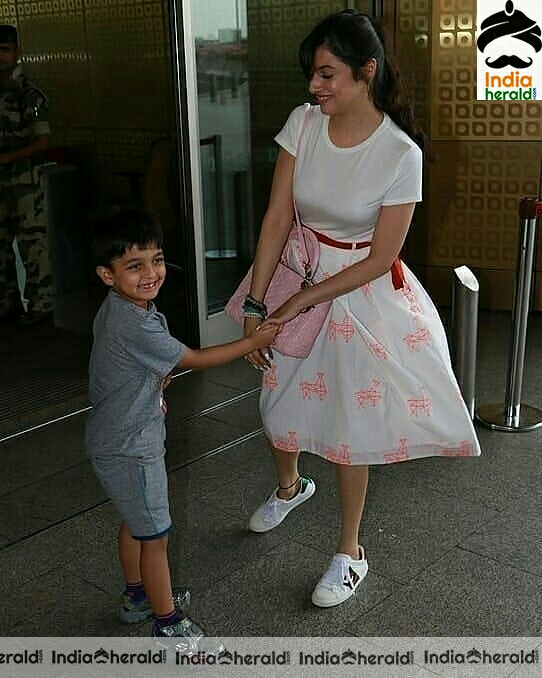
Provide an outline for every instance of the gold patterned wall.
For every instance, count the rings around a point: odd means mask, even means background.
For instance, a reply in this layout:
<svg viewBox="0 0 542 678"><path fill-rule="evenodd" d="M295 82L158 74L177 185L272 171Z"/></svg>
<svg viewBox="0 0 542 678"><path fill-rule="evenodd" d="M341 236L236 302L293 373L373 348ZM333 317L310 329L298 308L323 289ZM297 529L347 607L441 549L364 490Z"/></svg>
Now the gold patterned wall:
<svg viewBox="0 0 542 678"><path fill-rule="evenodd" d="M429 129L430 99L430 66L431 26L431 0L398 0L394 3L390 2L384 4L384 23L387 30L390 47L394 46L396 59L406 86L412 98L412 102L417 120L426 133ZM428 236L427 221L427 203L424 201L416 207L413 223L403 250L404 258L415 271L423 277L427 259Z"/></svg>
<svg viewBox="0 0 542 678"><path fill-rule="evenodd" d="M18 0L11 2L1 1L4 20L18 26L21 40L24 70L49 97L52 134L51 146L66 146L68 161L78 164L87 200L93 204L98 199L115 199L129 197L129 182L115 174L124 171L143 171L145 154L154 139L168 133L173 124L167 51L167 17L164 3L160 0Z"/></svg>
<svg viewBox="0 0 542 678"><path fill-rule="evenodd" d="M349 4L343 0L247 0L247 12L249 47L249 70L251 101L251 120L254 139L261 139L263 143L269 143L282 126L293 107L308 99L307 84L301 72L297 57L298 47L301 41L317 21L330 13L346 8Z"/></svg>
<svg viewBox="0 0 542 678"><path fill-rule="evenodd" d="M369 0L359 0L353 3L346 0L247 0L247 11L249 54L249 74L251 118L252 164L254 205L254 221L257 231L266 208L277 149L273 139L284 124L291 110L297 105L310 100L306 81L301 71L297 57L299 44L317 22L328 14L351 7L368 12L373 3Z"/></svg>
<svg viewBox="0 0 542 678"><path fill-rule="evenodd" d="M525 102L485 102L476 100L476 0L434 0L429 5L423 0L398 0L395 21L399 62L417 76L426 73L426 92L421 82L414 92L417 109L428 130L435 162L426 166L423 220L418 219L414 233L408 238L421 246L408 248L422 270L430 292L441 303L450 304L453 267L465 264L471 267L480 280L481 307L500 309L511 308L514 283L518 222L518 200L523 195L537 195L542 157L542 128L540 104ZM542 308L542 293L536 280L536 308ZM427 17L430 28L427 40L421 28ZM539 254L535 269L542 272L542 259Z"/></svg>

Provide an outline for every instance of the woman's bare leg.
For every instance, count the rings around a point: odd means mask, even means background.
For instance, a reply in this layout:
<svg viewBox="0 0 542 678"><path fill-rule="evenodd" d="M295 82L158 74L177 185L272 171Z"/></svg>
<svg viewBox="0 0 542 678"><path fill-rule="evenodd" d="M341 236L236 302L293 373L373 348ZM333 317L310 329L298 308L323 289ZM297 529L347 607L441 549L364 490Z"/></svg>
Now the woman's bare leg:
<svg viewBox="0 0 542 678"><path fill-rule="evenodd" d="M338 545L337 552L347 554L358 561L359 558L359 529L365 502L369 471L368 466L353 466L341 464L336 464L339 498L342 518L340 539Z"/></svg>
<svg viewBox="0 0 542 678"><path fill-rule="evenodd" d="M268 444L272 452L278 478L279 486L283 488L289 488L284 490L278 489L277 496L281 499L289 499L293 497L299 489L299 483L295 483L299 477L298 466L299 452L286 452L273 447L268 441Z"/></svg>

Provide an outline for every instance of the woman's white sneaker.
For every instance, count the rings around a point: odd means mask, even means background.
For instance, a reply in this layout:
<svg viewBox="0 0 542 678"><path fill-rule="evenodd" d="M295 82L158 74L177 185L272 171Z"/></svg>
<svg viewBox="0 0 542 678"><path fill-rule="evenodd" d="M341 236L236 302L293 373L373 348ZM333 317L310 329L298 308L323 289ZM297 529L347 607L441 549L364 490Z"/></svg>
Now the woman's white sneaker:
<svg viewBox="0 0 542 678"><path fill-rule="evenodd" d="M328 569L316 586L312 595L313 604L320 607L330 607L341 604L353 595L357 588L368 572L368 566L363 547L360 547L360 560L355 560L346 554L340 553L335 554Z"/></svg>
<svg viewBox="0 0 542 678"><path fill-rule="evenodd" d="M268 531L279 525L293 509L300 505L311 497L314 493L316 488L314 483L310 478L301 477L299 490L292 498L288 500L281 499L277 496L278 486L274 491L262 505L254 512L249 521L249 529L254 532L260 533Z"/></svg>

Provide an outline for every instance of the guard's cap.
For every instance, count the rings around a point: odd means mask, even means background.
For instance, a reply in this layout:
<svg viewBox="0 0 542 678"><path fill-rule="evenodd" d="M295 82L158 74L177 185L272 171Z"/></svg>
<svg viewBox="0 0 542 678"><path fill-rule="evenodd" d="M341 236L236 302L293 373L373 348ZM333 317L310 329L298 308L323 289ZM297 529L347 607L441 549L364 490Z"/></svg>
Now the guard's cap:
<svg viewBox="0 0 542 678"><path fill-rule="evenodd" d="M0 44L5 43L12 43L18 46L18 35L17 30L14 26L7 24L0 24Z"/></svg>

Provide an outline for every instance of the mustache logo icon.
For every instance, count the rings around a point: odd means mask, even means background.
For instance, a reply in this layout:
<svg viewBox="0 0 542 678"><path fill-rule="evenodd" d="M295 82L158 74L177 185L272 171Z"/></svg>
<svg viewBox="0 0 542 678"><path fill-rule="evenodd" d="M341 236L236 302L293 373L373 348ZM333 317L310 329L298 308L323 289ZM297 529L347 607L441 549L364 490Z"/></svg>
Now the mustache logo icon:
<svg viewBox="0 0 542 678"><path fill-rule="evenodd" d="M532 58L526 61L515 55L503 55L499 57L497 57L493 62L489 57L485 62L488 67L496 69L500 69L509 66L520 69L523 68L528 68L533 62Z"/></svg>
<svg viewBox="0 0 542 678"><path fill-rule="evenodd" d="M477 38L477 48L482 53L489 44L495 41L506 37L523 42L531 47L537 53L542 50L542 29L536 22L514 6L513 0L506 0L504 9L484 19L480 24L481 32ZM533 59L529 57L520 58L516 55L505 55L496 58L488 57L484 62L489 68L499 69L508 66L520 69L531 67Z"/></svg>

